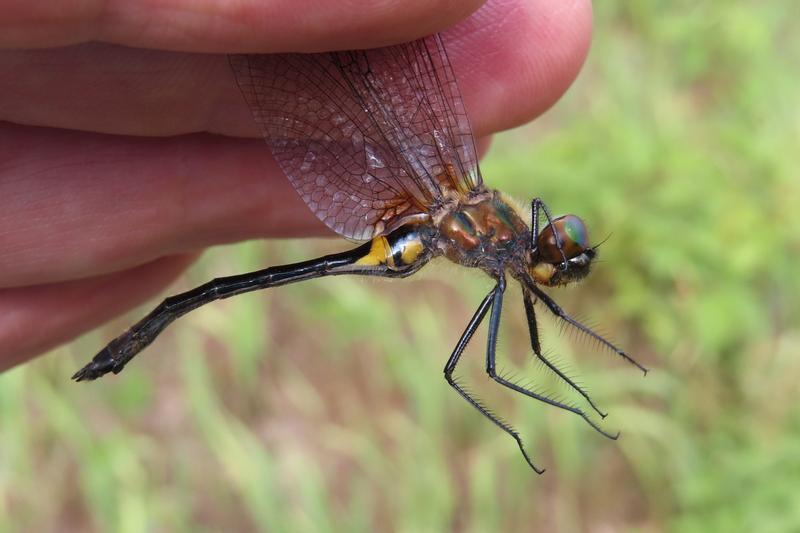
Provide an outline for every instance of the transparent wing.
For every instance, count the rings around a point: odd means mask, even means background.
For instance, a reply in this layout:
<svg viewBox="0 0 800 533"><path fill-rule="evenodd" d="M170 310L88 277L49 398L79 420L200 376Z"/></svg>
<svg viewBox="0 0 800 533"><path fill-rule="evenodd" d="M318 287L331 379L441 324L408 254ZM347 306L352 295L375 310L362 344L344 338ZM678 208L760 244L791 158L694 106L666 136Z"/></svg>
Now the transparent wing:
<svg viewBox="0 0 800 533"><path fill-rule="evenodd" d="M396 46L369 50L311 54L235 55L229 57L238 84L278 163L309 208L333 230L353 240L365 240L392 229L412 217L424 215L453 193L465 195L482 187L475 146L465 108L439 35Z"/></svg>

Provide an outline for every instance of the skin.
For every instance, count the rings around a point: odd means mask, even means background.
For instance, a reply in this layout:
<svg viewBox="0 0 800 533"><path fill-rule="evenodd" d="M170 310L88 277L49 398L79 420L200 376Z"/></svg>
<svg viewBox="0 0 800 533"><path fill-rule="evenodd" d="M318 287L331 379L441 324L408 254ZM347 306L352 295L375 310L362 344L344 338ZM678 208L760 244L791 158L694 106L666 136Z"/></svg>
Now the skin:
<svg viewBox="0 0 800 533"><path fill-rule="evenodd" d="M574 80L586 56L591 36L591 7L588 0L491 0L481 7L477 0L400 0L327 2L322 0L81 0L12 2L0 11L0 280L0 369L8 368L67 341L158 295L208 246L248 239L332 235L303 204L264 146L235 85L223 53L305 51L372 47L405 41L448 28L443 35L477 137L530 121L551 106Z"/></svg>

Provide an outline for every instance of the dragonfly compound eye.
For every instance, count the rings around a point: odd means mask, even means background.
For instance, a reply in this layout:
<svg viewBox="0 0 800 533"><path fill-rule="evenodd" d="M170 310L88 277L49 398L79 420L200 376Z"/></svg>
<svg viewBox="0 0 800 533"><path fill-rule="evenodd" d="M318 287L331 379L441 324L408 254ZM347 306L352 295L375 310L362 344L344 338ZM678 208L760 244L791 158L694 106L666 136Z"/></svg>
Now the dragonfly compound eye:
<svg viewBox="0 0 800 533"><path fill-rule="evenodd" d="M561 263L563 259L556 240L557 234L564 256L569 260L583 253L589 248L588 242L588 231L583 221L575 215L564 215L556 218L539 233L537 240L540 261L555 264Z"/></svg>

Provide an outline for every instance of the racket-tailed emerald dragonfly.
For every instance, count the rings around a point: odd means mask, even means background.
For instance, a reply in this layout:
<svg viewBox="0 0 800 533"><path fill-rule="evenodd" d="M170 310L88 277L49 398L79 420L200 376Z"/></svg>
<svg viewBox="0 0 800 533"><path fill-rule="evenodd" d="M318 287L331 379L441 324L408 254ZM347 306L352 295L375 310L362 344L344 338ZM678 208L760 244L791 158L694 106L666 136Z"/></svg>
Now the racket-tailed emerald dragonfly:
<svg viewBox="0 0 800 533"><path fill-rule="evenodd" d="M575 215L554 217L539 198L533 200L529 227L521 211L503 193L486 187L481 176L475 142L453 71L440 36L435 35L409 43L370 50L307 54L232 55L228 58L238 86L275 159L309 209L330 228L347 239L364 242L354 249L294 264L275 266L254 272L215 279L192 290L167 298L137 324L113 340L72 377L78 381L93 380L109 372L118 373L175 319L207 303L251 291L328 276L355 275L405 278L440 256L463 266L480 269L497 282L475 311L444 367L444 378L467 402L515 440L526 461L536 472L543 472L531 459L517 430L487 408L453 376L468 342L488 316L486 370L491 379L505 387L545 403L577 414L604 436L615 439L582 410L508 380L496 372L496 345L508 275L521 285L532 350L537 358L586 401L603 419L605 415L586 392L543 354L539 340L535 302L565 323L646 372L630 355L566 313L541 287L560 287L587 276L598 249L590 244L586 224Z"/></svg>

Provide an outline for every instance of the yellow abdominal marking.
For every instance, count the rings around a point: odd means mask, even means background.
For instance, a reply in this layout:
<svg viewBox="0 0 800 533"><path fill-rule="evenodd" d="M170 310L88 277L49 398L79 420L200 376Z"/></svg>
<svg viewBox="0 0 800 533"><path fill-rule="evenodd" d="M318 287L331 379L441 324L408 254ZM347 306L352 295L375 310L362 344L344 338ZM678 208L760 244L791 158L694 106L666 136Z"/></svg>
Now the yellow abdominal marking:
<svg viewBox="0 0 800 533"><path fill-rule="evenodd" d="M355 265L368 266L379 266L384 265L390 269L399 270L415 263L423 253L425 249L423 243L416 234L397 236L391 234L387 236L380 236L372 239L369 252L356 261Z"/></svg>
<svg viewBox="0 0 800 533"><path fill-rule="evenodd" d="M424 249L422 242L418 240L413 241L408 243L403 248L401 255L401 259L403 264L407 265L411 264L416 261Z"/></svg>
<svg viewBox="0 0 800 533"><path fill-rule="evenodd" d="M391 259L391 250L387 239L383 236L372 238L371 247L369 253L358 260L355 264L366 266L379 266L387 263L387 258Z"/></svg>

